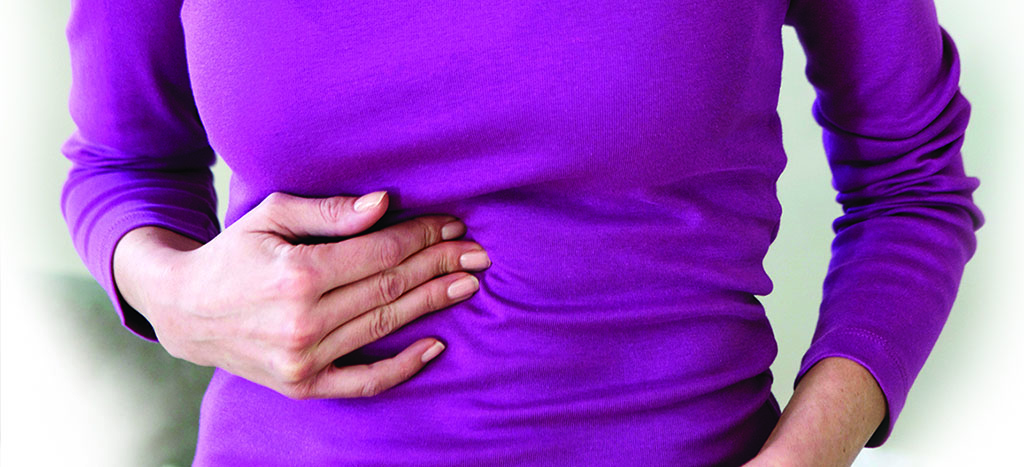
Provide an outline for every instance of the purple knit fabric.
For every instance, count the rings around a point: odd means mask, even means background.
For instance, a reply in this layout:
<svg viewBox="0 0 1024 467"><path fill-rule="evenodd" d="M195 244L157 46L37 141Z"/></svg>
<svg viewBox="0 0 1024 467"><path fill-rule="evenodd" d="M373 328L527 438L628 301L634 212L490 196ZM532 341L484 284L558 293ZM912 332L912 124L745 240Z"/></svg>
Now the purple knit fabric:
<svg viewBox="0 0 1024 467"><path fill-rule="evenodd" d="M775 184L785 164L777 107L784 23L795 27L808 57L807 76L818 92L812 113L820 124L843 215L834 222L836 236L817 329L799 375L825 356L843 356L858 361L875 375L888 401L888 417L868 445L884 442L949 312L983 217L970 198L978 182L964 174L960 152L970 107L958 90L959 62L953 42L939 26L931 0L909 0L895 7L868 0L673 1L571 0L476 2L355 2L160 0L75 0L68 30L73 69L71 111L78 128L63 149L73 164L61 204L77 248L131 330L148 339L155 337L145 319L118 298L110 264L116 242L130 229L154 224L206 242L219 232L209 168L217 151L233 170L227 225L277 190L310 198L388 190L393 198L383 225L431 212L460 216L493 261L473 299L422 318L350 355L358 361L390 357L420 337L438 336L449 348L410 380L373 398L296 401L218 369L203 401L196 465L495 465L737 465L755 454L778 419L778 406L770 392L776 343L758 297L773 288L761 264L781 219Z"/></svg>

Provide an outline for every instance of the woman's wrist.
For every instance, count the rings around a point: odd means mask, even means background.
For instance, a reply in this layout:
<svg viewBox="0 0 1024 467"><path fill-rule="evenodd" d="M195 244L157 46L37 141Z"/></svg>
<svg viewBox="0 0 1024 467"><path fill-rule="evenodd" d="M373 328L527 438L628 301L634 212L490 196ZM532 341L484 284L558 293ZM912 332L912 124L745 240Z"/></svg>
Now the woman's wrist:
<svg viewBox="0 0 1024 467"><path fill-rule="evenodd" d="M113 273L115 286L124 300L152 323L154 318L151 314L164 308L164 304L176 302L175 293L180 290L180 282L177 278L183 274L184 264L187 254L203 245L190 238L164 228L149 226L132 229L123 236L116 246L113 257Z"/></svg>
<svg viewBox="0 0 1024 467"><path fill-rule="evenodd" d="M820 360L802 378L776 427L758 455L749 465L815 465L851 465L857 455L884 419L886 411L886 401L883 393L872 375L860 364L846 358L833 357Z"/></svg>

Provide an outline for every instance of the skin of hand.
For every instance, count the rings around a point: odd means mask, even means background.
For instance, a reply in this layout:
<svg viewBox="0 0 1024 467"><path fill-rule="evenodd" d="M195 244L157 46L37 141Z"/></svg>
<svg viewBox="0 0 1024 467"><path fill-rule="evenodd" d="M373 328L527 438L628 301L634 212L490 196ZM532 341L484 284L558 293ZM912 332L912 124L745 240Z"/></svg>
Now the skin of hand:
<svg viewBox="0 0 1024 467"><path fill-rule="evenodd" d="M750 467L787 466L850 466L860 451L883 420L887 410L885 397L873 376L860 364L846 358L830 357L817 362L802 378L775 428L757 456L744 465Z"/></svg>
<svg viewBox="0 0 1024 467"><path fill-rule="evenodd" d="M396 356L366 365L335 367L334 360L388 334L420 316L470 298L480 284L467 270L483 270L491 264L480 244L456 239L466 232L465 224L452 216L424 216L359 236L386 213L389 197L382 191L360 197L302 198L276 192L205 245L160 227L141 227L126 234L117 245L113 261L115 280L123 298L151 322L159 341L171 355L200 365L216 366L294 399L367 397L376 395L410 378L445 348L440 341L429 337L415 341ZM297 243L308 237L348 237L334 242L311 244Z"/></svg>

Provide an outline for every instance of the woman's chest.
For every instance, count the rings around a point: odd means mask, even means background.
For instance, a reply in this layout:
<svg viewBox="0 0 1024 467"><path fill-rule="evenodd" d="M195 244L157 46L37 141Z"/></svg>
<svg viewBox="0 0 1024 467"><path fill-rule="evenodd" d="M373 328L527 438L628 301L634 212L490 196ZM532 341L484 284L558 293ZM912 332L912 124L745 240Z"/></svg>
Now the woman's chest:
<svg viewBox="0 0 1024 467"><path fill-rule="evenodd" d="M779 32L786 5L784 0L753 2L679 0L651 2L616 0L593 1L499 2L425 1L315 2L308 0L243 2L187 0L183 9L190 76L199 112L213 146L242 178L265 180L279 188L304 187L325 192L387 177L391 183L423 183L440 174L476 175L482 183L494 183L496 169L512 179L589 177L623 173L656 180L670 167L677 171L698 170L716 150L751 116L775 111L781 55Z"/></svg>

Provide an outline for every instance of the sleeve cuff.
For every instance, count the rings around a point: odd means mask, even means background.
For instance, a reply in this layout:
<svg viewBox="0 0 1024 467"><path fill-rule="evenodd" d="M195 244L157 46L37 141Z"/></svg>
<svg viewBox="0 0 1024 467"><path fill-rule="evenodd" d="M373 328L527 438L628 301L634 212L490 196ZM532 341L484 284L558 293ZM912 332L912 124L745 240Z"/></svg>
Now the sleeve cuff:
<svg viewBox="0 0 1024 467"><path fill-rule="evenodd" d="M806 372L822 359L830 357L842 357L857 362L869 371L878 383L884 395L887 405L886 416L864 447L877 447L882 445L888 438L906 399L909 389L908 379L904 367L894 352L890 351L889 345L884 339L872 332L861 329L844 329L832 331L815 340L804 356L793 386L798 384Z"/></svg>
<svg viewBox="0 0 1024 467"><path fill-rule="evenodd" d="M144 213L124 217L120 222L114 223L106 235L95 245L94 257L102 262L95 266L100 269L93 273L106 292L123 325L137 336L156 343L157 337L153 328L146 318L124 300L116 286L113 274L113 257L114 251L121 238L130 231L139 227L152 226L163 228L191 238L201 243L206 243L219 233L217 228L206 225L183 223L180 219L172 221Z"/></svg>

